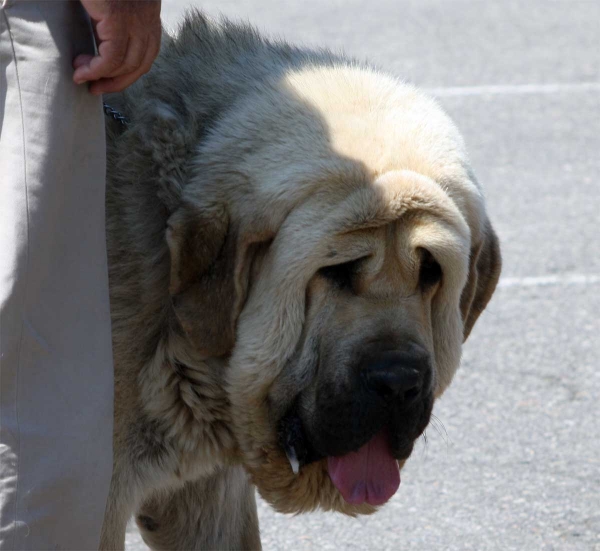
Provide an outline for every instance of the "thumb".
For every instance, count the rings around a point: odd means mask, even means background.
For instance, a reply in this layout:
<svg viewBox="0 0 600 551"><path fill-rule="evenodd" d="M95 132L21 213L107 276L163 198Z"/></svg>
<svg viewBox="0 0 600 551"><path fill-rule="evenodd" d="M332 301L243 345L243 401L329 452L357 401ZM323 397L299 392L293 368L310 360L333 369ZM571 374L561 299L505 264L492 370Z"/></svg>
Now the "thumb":
<svg viewBox="0 0 600 551"><path fill-rule="evenodd" d="M81 54L77 56L76 56L72 64L73 68L76 69L85 65L88 65L93 58L93 56L88 54Z"/></svg>

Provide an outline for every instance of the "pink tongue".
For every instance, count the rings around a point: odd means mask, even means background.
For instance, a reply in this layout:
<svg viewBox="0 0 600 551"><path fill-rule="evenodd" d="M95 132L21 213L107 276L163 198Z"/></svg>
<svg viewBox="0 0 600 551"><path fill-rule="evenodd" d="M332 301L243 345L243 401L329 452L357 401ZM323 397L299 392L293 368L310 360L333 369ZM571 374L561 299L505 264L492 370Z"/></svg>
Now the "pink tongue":
<svg viewBox="0 0 600 551"><path fill-rule="evenodd" d="M396 459L392 456L385 431L382 430L358 450L339 457L328 457L328 469L330 478L347 502L353 504L361 504L366 502L372 505L380 505L388 501L397 490L400 483L399 467Z"/></svg>

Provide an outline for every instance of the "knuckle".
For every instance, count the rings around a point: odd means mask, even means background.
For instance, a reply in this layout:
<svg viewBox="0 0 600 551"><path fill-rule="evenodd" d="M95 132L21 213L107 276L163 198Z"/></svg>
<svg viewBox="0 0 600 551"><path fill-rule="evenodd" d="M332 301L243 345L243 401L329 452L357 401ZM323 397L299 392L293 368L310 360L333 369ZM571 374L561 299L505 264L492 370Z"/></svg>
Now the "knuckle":
<svg viewBox="0 0 600 551"><path fill-rule="evenodd" d="M140 64L135 64L130 62L126 62L121 66L122 74L127 74L132 73L138 70L140 66Z"/></svg>
<svg viewBox="0 0 600 551"><path fill-rule="evenodd" d="M126 59L127 49L122 49L124 50L120 51L116 54L115 55L112 60L112 67L114 70L119 69L125 65L126 63Z"/></svg>
<svg viewBox="0 0 600 551"><path fill-rule="evenodd" d="M108 61L107 66L111 73L119 69L122 65L122 59L118 58L113 58Z"/></svg>

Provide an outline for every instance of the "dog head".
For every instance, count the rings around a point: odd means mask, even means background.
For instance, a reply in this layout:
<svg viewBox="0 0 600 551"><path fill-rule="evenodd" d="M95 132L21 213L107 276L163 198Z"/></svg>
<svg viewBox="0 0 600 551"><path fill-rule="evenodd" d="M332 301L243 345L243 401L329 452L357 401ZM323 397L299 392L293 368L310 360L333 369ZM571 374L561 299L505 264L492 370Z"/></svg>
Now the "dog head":
<svg viewBox="0 0 600 551"><path fill-rule="evenodd" d="M386 77L365 69L339 67L298 71L272 81L225 116L199 152L194 183L187 188L183 206L170 219L168 237L171 254L171 292L177 317L193 345L206 356L228 356L228 389L233 427L243 462L264 498L280 511L297 512L320 507L350 513L369 512L389 499L399 485L399 470L428 423L435 399L448 387L460 362L461 346L492 294L501 271L498 243L486 215L481 193L469 170L460 137L452 123L432 101Z"/></svg>

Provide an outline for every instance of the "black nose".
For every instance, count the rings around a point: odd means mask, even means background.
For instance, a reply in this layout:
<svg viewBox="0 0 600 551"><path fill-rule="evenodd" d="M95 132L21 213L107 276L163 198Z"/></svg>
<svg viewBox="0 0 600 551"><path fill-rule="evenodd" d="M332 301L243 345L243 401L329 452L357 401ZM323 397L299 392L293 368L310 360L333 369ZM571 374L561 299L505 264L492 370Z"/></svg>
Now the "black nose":
<svg viewBox="0 0 600 551"><path fill-rule="evenodd" d="M429 353L422 347L412 343L407 349L397 350L390 350L373 354L365 363L364 375L368 386L383 397L396 397L408 402L412 401L420 395L427 372L430 367Z"/></svg>

